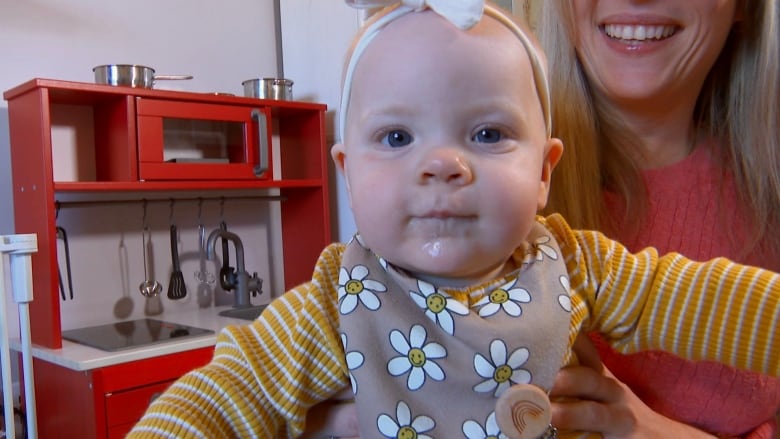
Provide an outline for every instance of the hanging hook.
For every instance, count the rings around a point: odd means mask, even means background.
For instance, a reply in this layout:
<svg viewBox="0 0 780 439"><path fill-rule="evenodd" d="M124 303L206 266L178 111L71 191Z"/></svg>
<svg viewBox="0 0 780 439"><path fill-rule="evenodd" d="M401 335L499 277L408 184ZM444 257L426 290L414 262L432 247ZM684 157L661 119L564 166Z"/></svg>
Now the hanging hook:
<svg viewBox="0 0 780 439"><path fill-rule="evenodd" d="M142 225L144 229L147 227L147 201L146 199L142 199L143 203Z"/></svg>
<svg viewBox="0 0 780 439"><path fill-rule="evenodd" d="M173 225L174 221L174 207L175 201L172 197L170 200L169 225Z"/></svg>
<svg viewBox="0 0 780 439"><path fill-rule="evenodd" d="M202 208L203 200L199 196L198 201L198 230L200 241L200 249L205 252L206 246L206 234L205 227L202 220Z"/></svg>

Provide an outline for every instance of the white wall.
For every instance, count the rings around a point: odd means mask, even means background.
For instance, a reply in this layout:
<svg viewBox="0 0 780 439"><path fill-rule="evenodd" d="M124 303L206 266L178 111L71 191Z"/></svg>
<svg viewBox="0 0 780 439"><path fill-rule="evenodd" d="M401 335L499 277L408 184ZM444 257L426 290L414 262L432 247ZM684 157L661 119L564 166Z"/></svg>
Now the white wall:
<svg viewBox="0 0 780 439"><path fill-rule="evenodd" d="M281 0L281 21L284 75L294 80L294 93L296 97L326 103L328 107L328 145L334 142L334 129L340 100L340 82L343 58L358 27L358 15L356 11L345 4L344 0ZM354 233L355 227L349 207L342 177L335 172L331 161L331 196L332 202L331 206L336 240L347 241Z"/></svg>
<svg viewBox="0 0 780 439"><path fill-rule="evenodd" d="M131 1L97 0L0 0L0 92L36 77L87 82L93 82L92 66L113 63L143 64L155 68L158 74L192 74L192 81L159 81L156 88L174 88L199 92L226 92L242 95L241 82L246 79L277 75L277 48L273 0L235 0L219 2L196 2L189 0L135 0ZM143 275L139 260L140 244L138 209L122 206L129 211L127 220L114 225L122 231L122 239L114 232L112 240L105 234L79 236L80 225L67 224L76 261L74 279L85 279L97 287L108 278L112 287L91 297L81 289L75 293L76 300L63 302L63 311L69 315L62 326L75 326L81 318L94 318L102 313L109 319L112 305L126 293L136 298L135 315L145 312L136 285ZM0 99L0 234L14 233L7 102ZM168 208L164 206L153 214L159 226L155 238L159 253L158 277L166 283L170 265L165 228ZM243 214L240 219L231 215L226 221L240 230L256 229L257 244L265 243L265 230L257 227ZM131 259L128 283L118 271L118 263L108 264L122 255L116 241L125 242ZM192 231L195 221L194 205L187 205L177 210L177 216ZM96 267L85 267L77 260L90 260L90 253L107 255L97 261ZM183 247L182 263L192 265L183 269L189 275L196 263ZM214 227L218 220L213 209L203 215L208 227ZM197 297L195 284L188 285L190 303L179 306L194 306ZM247 269L257 269L248 263L257 259L253 253L247 257ZM254 245L252 250L257 253L267 252L261 245ZM82 213L88 218L91 214L88 209ZM235 216L244 208L237 206ZM121 288L116 282L122 277Z"/></svg>
<svg viewBox="0 0 780 439"><path fill-rule="evenodd" d="M184 0L144 0L122 1L87 0L0 0L0 92L36 77L93 82L92 66L116 63L142 64L155 68L158 74L191 74L195 78L190 81L159 81L156 88L177 88L193 91L242 93L241 82L250 78L276 75L276 42L272 0L234 0L215 3ZM3 99L0 103L0 234L13 233L12 203L8 131L7 103Z"/></svg>

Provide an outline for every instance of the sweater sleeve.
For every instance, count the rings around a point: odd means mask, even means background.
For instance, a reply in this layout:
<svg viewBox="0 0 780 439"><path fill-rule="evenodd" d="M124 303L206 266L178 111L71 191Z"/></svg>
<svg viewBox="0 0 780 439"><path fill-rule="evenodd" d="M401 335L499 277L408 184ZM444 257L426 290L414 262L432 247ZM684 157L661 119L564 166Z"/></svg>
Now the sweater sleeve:
<svg viewBox="0 0 780 439"><path fill-rule="evenodd" d="M271 302L258 319L247 325L226 327L219 333L213 358L208 365L185 374L155 400L127 437L131 439L146 438L270 438L299 436L304 430L307 412L310 407L331 397L348 385L348 375L338 331L337 295L338 271L343 246L337 244L329 247L320 256L311 282L300 285Z"/></svg>
<svg viewBox="0 0 780 439"><path fill-rule="evenodd" d="M675 252L661 256L651 247L633 254L620 244L597 232L571 230L560 216L554 215L541 220L554 234L564 252L572 290L573 331L599 331L620 352L629 353L652 349L670 352L690 360L709 360L774 376L780 375L780 275L763 269L736 264L724 258L717 258L704 263L692 261Z"/></svg>

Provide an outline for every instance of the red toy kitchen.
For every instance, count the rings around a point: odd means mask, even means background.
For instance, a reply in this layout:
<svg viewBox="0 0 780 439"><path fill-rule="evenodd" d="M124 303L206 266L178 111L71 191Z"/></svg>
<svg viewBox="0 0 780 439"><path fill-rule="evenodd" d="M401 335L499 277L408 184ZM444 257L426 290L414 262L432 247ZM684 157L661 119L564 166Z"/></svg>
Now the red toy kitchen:
<svg viewBox="0 0 780 439"><path fill-rule="evenodd" d="M32 256L34 300L29 304L38 435L44 438L121 438L127 433L155 396L181 375L209 361L218 331L228 324L245 324L261 310L256 298L280 293L310 278L318 254L331 240L328 184L328 156L325 138L325 104L227 95L126 87L34 78L3 93L8 106L16 233L36 233L39 251ZM250 214L242 226L252 230L252 239L239 240L224 218L233 207ZM272 261L258 277L245 254L269 252L271 248L281 250L266 258ZM73 146L63 146L56 132L75 115L81 120L72 130ZM92 283L84 274L84 266L116 274ZM232 301L218 304L205 287L227 291ZM177 253L187 235L198 240L197 251ZM89 308L94 316L74 318L72 312ZM74 245L83 247L88 236L92 249L73 252ZM164 269L153 270L155 257ZM71 219L67 228L62 226L64 217ZM267 280L276 273L278 283Z"/></svg>

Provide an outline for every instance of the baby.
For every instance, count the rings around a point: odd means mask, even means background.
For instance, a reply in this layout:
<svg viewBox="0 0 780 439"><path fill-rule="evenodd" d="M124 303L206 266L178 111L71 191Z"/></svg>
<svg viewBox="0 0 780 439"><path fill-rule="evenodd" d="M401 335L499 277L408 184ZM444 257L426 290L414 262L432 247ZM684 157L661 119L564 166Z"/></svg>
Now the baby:
<svg viewBox="0 0 780 439"><path fill-rule="evenodd" d="M253 324L223 329L211 364L186 374L155 401L128 437L297 437L304 431L308 409L352 384L363 438L467 438L555 436L544 400L560 367L577 363L571 348L579 331L598 330L622 353L658 348L695 360L707 359L776 376L780 374L780 339L775 337L780 309L780 275L721 259L697 264L677 254L659 256L653 248L634 254L599 233L571 230L561 216L539 217L535 213L546 204L552 172L564 149L560 141L551 137L544 59L527 32L496 7L466 0L436 2L442 6L400 5L382 10L363 28L351 50L345 72L339 137L331 153L345 180L359 232L349 244L332 244L322 252L311 280L278 297ZM516 388L530 391L516 398Z"/></svg>

